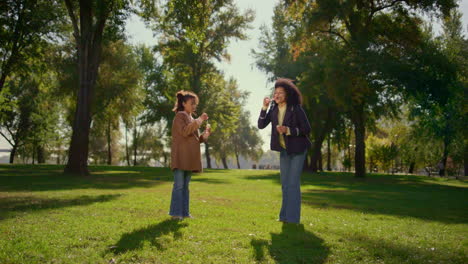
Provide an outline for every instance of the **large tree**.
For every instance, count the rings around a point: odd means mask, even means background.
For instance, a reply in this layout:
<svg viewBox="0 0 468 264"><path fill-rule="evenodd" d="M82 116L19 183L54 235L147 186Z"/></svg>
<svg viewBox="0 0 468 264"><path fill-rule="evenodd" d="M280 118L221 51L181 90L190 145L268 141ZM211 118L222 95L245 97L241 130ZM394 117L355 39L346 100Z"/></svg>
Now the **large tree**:
<svg viewBox="0 0 468 264"><path fill-rule="evenodd" d="M421 41L418 47L405 50L400 47L393 47L394 50L404 50L405 57L398 55L401 51L386 54L389 56L394 56L393 63L387 65L387 69L383 68L382 72L387 76L386 80L400 84L404 87L403 94L408 101L411 115L417 123L419 129L433 138L442 142L443 149L439 162L439 175L444 176L448 156L454 147L454 143L463 144L461 139L466 132L466 121L463 98L466 91L466 49L463 44L462 27L457 22L456 9L445 18L444 27L444 34L440 37L434 37L432 30L428 29L420 34Z"/></svg>
<svg viewBox="0 0 468 264"><path fill-rule="evenodd" d="M155 32L159 33L159 42L155 49L161 54L169 76L176 77L177 89L191 90L200 96L199 112L210 111L207 107L208 99L211 92L208 85L204 81L207 75L217 72L215 61L229 60L227 48L231 40L243 40L247 38L245 31L254 18L253 11L249 10L241 13L232 0L208 0L204 1L190 0L168 0L158 5L153 1L143 2L141 15L152 27ZM205 153L209 168L211 167L209 147L209 143L205 143ZM175 85L167 84L173 87ZM172 94L168 96L173 98Z"/></svg>
<svg viewBox="0 0 468 264"><path fill-rule="evenodd" d="M326 92L326 87L336 85L338 78L326 78L331 74L326 71L327 65L336 63L342 59L341 55L336 53L333 40L325 39L310 39L306 41L315 47L307 52L298 52L294 50L295 45L293 41L296 33L293 28L297 27L292 19L288 18L287 13L282 4L278 4L275 8L274 13L272 27L271 31L265 27L262 28L262 34L260 38L260 51L252 51L257 63L257 67L269 74L272 81L279 77L285 77L297 80L297 84L303 94L303 106L311 122L312 131L311 135L312 139L312 147L310 161L305 168L315 173L321 168L322 148L323 141L336 125L340 117L339 107L335 101L330 99L330 96ZM318 52L322 56L317 56Z"/></svg>
<svg viewBox="0 0 468 264"><path fill-rule="evenodd" d="M122 40L106 42L103 48L102 61L100 69L100 73L96 85L96 98L100 99L95 101L92 106L93 117L96 117L96 122L104 122L106 142L107 142L107 164L112 164L118 161L112 157L116 154L115 148L118 144L120 127L120 120L126 120L138 105L140 105L144 97L142 77L143 77L138 61L138 50L127 44Z"/></svg>
<svg viewBox="0 0 468 264"><path fill-rule="evenodd" d="M236 130L230 138L229 142L233 149L233 153L235 157L238 169L241 169L241 167L239 159L240 157L249 158L257 162L263 154L262 146L263 142L259 134L257 127L250 125L250 113L247 111L241 111Z"/></svg>
<svg viewBox="0 0 468 264"><path fill-rule="evenodd" d="M285 2L293 19L301 22L302 27L298 31L297 50L308 49L304 45L309 38L323 34L333 37L341 43L342 55L342 62L340 66L344 68L348 74L347 84L335 88L344 88L339 90L332 87L334 94L342 98L346 103L348 115L353 122L356 142L355 163L356 177L365 177L365 136L366 126L374 113L387 114L390 112L386 108L388 101L397 98L398 88L402 87L401 83L389 83L388 78L392 81L401 79L381 73L382 65L388 63L384 58L382 53L392 52L407 51L406 47L418 46L420 33L419 27L421 20L415 12L419 10L441 14L448 14L449 10L456 6L456 1L446 0L421 1L389 0L379 1L375 0L333 1L328 0L302 1L286 0Z"/></svg>
<svg viewBox="0 0 468 264"><path fill-rule="evenodd" d="M91 106L95 95L95 85L98 78L98 72L101 59L101 49L106 25L111 23L117 28L121 24L123 13L123 9L126 3L122 0L103 0L99 1L85 0L65 0L66 5L72 25L77 54L77 62L79 81L79 85L76 102L76 108L73 123L73 131L70 145L68 163L64 171L82 175L89 175L87 164L88 160L89 135L92 118Z"/></svg>
<svg viewBox="0 0 468 264"><path fill-rule="evenodd" d="M205 154L208 167L211 167L211 153L218 160L222 162L224 167L227 168L227 159L234 154L234 149L231 141L232 137L236 130L241 112L241 100L247 95L239 90L237 83L234 79L224 80L222 75L218 73L211 73L213 74L206 75L204 80L207 84L207 89L210 93L206 98L206 108L209 109L210 115L210 119L208 121L212 129L212 134L209 139L209 145L205 143Z"/></svg>

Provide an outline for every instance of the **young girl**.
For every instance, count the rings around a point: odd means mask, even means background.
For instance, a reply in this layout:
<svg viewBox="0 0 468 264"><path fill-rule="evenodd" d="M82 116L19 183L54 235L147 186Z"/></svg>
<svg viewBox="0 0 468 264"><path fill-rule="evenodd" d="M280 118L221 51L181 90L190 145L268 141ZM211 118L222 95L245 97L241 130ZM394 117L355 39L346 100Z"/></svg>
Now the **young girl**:
<svg viewBox="0 0 468 264"><path fill-rule="evenodd" d="M200 135L198 129L202 123L208 119L208 115L204 113L196 119L191 116L196 110L199 100L197 95L191 92L182 90L176 93L177 99L173 110L176 114L172 126L171 164L171 168L174 174L174 182L170 210L169 214L175 219L191 218L189 211L189 184L192 172L201 172L202 170L200 143L205 142L211 133L208 126L202 135Z"/></svg>
<svg viewBox="0 0 468 264"><path fill-rule="evenodd" d="M300 223L301 202L300 179L307 150L312 145L307 136L311 130L308 119L302 107L302 96L299 90L290 79L281 78L276 81L275 86L273 105L267 113L267 110L271 100L268 97L264 98L263 105L258 121L258 128L263 129L270 123L272 124L271 139L270 145L272 150L280 152L280 174L282 189L282 204L279 216L279 221L291 223Z"/></svg>

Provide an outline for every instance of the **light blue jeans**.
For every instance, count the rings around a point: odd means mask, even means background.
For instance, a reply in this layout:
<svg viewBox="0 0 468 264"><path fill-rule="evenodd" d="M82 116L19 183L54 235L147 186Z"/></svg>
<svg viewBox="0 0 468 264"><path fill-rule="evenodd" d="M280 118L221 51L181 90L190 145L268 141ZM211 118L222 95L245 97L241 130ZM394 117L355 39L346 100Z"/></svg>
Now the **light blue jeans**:
<svg viewBox="0 0 468 264"><path fill-rule="evenodd" d="M289 154L284 150L280 152L280 174L282 189L282 204L280 212L279 219L281 221L292 223L300 223L301 202L300 179L303 168L305 157L306 159L307 150L301 153Z"/></svg>
<svg viewBox="0 0 468 264"><path fill-rule="evenodd" d="M169 215L173 216L177 216L186 217L190 215L189 210L189 184L191 177L192 172L176 169L173 171L174 175L174 184L173 186L171 202Z"/></svg>

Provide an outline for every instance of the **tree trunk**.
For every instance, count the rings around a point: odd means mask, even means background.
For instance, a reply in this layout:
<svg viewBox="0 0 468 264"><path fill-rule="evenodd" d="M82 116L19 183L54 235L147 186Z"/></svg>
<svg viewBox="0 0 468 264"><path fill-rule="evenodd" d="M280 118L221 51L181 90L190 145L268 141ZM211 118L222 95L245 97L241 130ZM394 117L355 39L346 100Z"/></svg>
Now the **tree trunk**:
<svg viewBox="0 0 468 264"><path fill-rule="evenodd" d="M336 112L332 107L328 107L326 111L325 123L321 127L320 125L314 128L314 132L312 133L314 136L312 147L312 153L310 163L308 167L310 171L315 173L319 170L323 171L322 151L321 150L323 143L325 139L330 133L336 122L334 116Z"/></svg>
<svg viewBox="0 0 468 264"><path fill-rule="evenodd" d="M3 89L4 85L6 79L7 73L8 72L10 71L6 68L8 67L8 63L7 62L7 67L5 67L5 69L2 69L2 74L0 76L0 93ZM5 71L6 70L6 73Z"/></svg>
<svg viewBox="0 0 468 264"><path fill-rule="evenodd" d="M37 145L33 144L32 149L32 165L35 165L35 160L36 150L36 146Z"/></svg>
<svg viewBox="0 0 468 264"><path fill-rule="evenodd" d="M365 162L365 119L363 105L357 106L355 110L353 121L355 134L355 141L356 145L355 150L355 177L362 178L366 177Z"/></svg>
<svg viewBox="0 0 468 264"><path fill-rule="evenodd" d="M211 163L211 159L209 149L209 145L206 141L205 143L205 155L207 163L207 168L212 168Z"/></svg>
<svg viewBox="0 0 468 264"><path fill-rule="evenodd" d="M317 137L314 141L312 145L312 152L310 164L310 168L309 166L311 172L316 173L320 168L321 149L323 142L323 138L321 137Z"/></svg>
<svg viewBox="0 0 468 264"><path fill-rule="evenodd" d="M9 163L12 164L14 163L14 161L17 149L17 145L13 145L12 148L11 153L10 151L10 156Z"/></svg>
<svg viewBox="0 0 468 264"><path fill-rule="evenodd" d="M327 138L327 171L331 171L332 170L331 167L331 145L330 134Z"/></svg>
<svg viewBox="0 0 468 264"><path fill-rule="evenodd" d="M348 158L349 162L347 165L347 171L350 172L351 170L351 166L352 168L351 163L352 158L351 155L352 157L351 148L351 137L349 137L349 141L347 145L348 154Z"/></svg>
<svg viewBox="0 0 468 264"><path fill-rule="evenodd" d="M168 166L167 161L168 163L168 156L167 152L163 152L163 157L164 167L167 167Z"/></svg>
<svg viewBox="0 0 468 264"><path fill-rule="evenodd" d="M79 1L79 16L75 16L74 12L75 10L74 6L70 0L65 0L66 5L73 25L74 35L76 42L79 73L79 90L77 94L77 101L76 110L73 123L73 129L69 152L69 157L65 172L77 174L84 176L89 175L88 164L89 136L91 121L91 106L94 94L94 88L97 78L100 60L102 37L105 24L110 11L110 7L104 8L95 22L92 14L95 13L94 7L91 1Z"/></svg>
<svg viewBox="0 0 468 264"><path fill-rule="evenodd" d="M90 77L85 64L87 60L81 56L80 61L80 87L78 95L77 104L74 120L73 127L72 137L70 145L68 163L65 169L65 172L78 174L84 176L89 175L88 166L88 160L89 136L91 120L90 109L90 93L92 89L89 79Z"/></svg>
<svg viewBox="0 0 468 264"><path fill-rule="evenodd" d="M464 176L468 176L468 144L465 144L464 155Z"/></svg>
<svg viewBox="0 0 468 264"><path fill-rule="evenodd" d="M126 123L125 126L125 149L127 165L128 166L132 165L130 163L130 156L128 144L128 127Z"/></svg>
<svg viewBox="0 0 468 264"><path fill-rule="evenodd" d="M415 164L417 164L413 161L412 161L409 166L408 174L409 172L409 174L413 174L414 172Z"/></svg>
<svg viewBox="0 0 468 264"><path fill-rule="evenodd" d="M201 86L201 79L202 75L200 67L200 65L198 62L194 61L194 64L191 65L192 74L191 83L192 91L198 95L199 96L200 96ZM200 109L203 109L203 105L206 103L203 101L201 101L202 105L201 105Z"/></svg>
<svg viewBox="0 0 468 264"><path fill-rule="evenodd" d="M133 142L133 166L136 166L137 164L137 145L138 141L137 126L135 121L134 133L132 134L134 135Z"/></svg>
<svg viewBox="0 0 468 264"><path fill-rule="evenodd" d="M323 158L322 151L320 148L318 163L318 169L319 171L323 171Z"/></svg>
<svg viewBox="0 0 468 264"><path fill-rule="evenodd" d="M45 162L45 154L44 147L43 147L39 145L36 149L37 153L37 160L38 164L44 164Z"/></svg>
<svg viewBox="0 0 468 264"><path fill-rule="evenodd" d="M18 36L20 34L18 28L18 27L20 23L17 23L15 30L15 39L14 43L12 43L13 47L10 56L5 64L2 64L5 66L1 69L0 82L0 92L2 91L6 80L7 75L9 75L13 64L15 59L18 55L18 51L19 45L18 40L22 37ZM22 16L23 12L20 12L20 16ZM22 19L18 16L18 20Z"/></svg>
<svg viewBox="0 0 468 264"><path fill-rule="evenodd" d="M353 147L352 135L354 131L354 129L352 128L349 129L348 144L347 143L348 151L348 157L349 161L348 166L348 172L351 172L353 167L353 162L352 164L353 158L352 159L353 154L353 151L355 151L355 144Z"/></svg>
<svg viewBox="0 0 468 264"><path fill-rule="evenodd" d="M223 164L224 169L228 169L227 158L226 157L222 157L221 159Z"/></svg>
<svg viewBox="0 0 468 264"><path fill-rule="evenodd" d="M108 152L107 163L108 165L112 165L112 158L111 141L111 122L109 118L108 122L107 131L107 140Z"/></svg>
<svg viewBox="0 0 468 264"><path fill-rule="evenodd" d="M239 160L239 156L237 152L235 155L236 156L236 160L238 169L241 169Z"/></svg>
<svg viewBox="0 0 468 264"><path fill-rule="evenodd" d="M446 167L448 155L448 151L449 143L445 140L444 139L444 143L443 156L441 161L441 165L439 169L439 176L444 177L446 173Z"/></svg>

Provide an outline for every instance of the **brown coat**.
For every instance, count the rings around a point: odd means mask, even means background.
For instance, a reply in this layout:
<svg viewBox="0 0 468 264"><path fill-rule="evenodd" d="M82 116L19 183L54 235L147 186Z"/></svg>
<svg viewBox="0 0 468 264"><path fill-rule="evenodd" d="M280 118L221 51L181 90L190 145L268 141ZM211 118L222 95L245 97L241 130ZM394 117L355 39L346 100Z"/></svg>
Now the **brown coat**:
<svg viewBox="0 0 468 264"><path fill-rule="evenodd" d="M173 121L172 128L171 160L171 170L177 169L198 172L202 172L202 167L200 145L204 140L204 138L200 136L198 129L200 124L185 112L181 111L176 113Z"/></svg>

